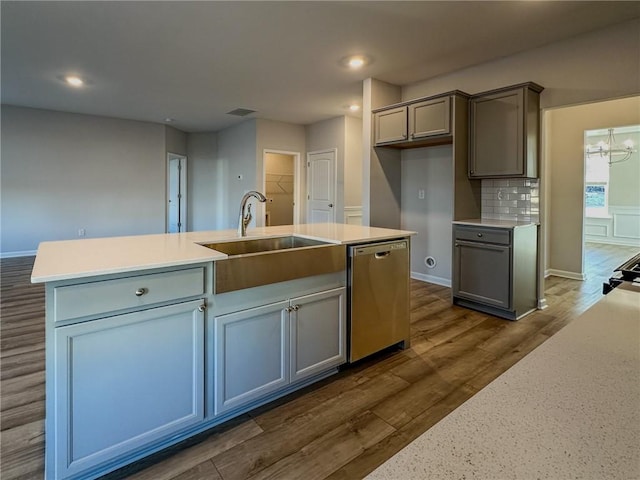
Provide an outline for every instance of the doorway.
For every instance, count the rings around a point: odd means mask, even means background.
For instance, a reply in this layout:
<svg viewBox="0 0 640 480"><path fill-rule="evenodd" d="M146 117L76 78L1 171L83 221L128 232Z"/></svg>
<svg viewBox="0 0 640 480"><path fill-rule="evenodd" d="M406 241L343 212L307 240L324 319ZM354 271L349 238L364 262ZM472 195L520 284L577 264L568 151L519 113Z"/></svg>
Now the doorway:
<svg viewBox="0 0 640 480"><path fill-rule="evenodd" d="M272 150L265 150L263 154L264 170L264 186L263 191L267 199L264 211L264 226L289 225L299 223L299 207L300 203L299 196L300 189L299 174L300 152L295 152Z"/></svg>
<svg viewBox="0 0 640 480"><path fill-rule="evenodd" d="M311 152L307 154L307 173L308 177L307 186L308 193L307 200L308 207L307 220L308 223L331 223L335 222L336 188L336 160L337 154L336 149L330 149L321 151Z"/></svg>
<svg viewBox="0 0 640 480"><path fill-rule="evenodd" d="M591 174L585 171L585 150L590 140L585 141L585 130L603 130L607 132L610 127L640 124L640 95L622 98L577 105L549 108L544 111L544 164L543 177L544 193L541 200L542 227L545 239L543 256L546 274L581 280L588 279L589 270L586 241L589 232L605 231L600 227L594 229L587 224L585 215L587 200L592 208L598 204L604 207L602 193L607 188L591 188L589 192L591 198L587 199L587 183L591 182ZM627 239L636 242L640 240L639 221L635 222L636 230L622 228ZM614 173L614 168L631 166L630 162L639 163L633 159L607 168L609 173ZM640 218L625 204L623 216ZM628 172L625 176L635 179L635 196L639 195L637 176ZM610 213L617 200L609 197L607 207ZM619 265L612 259L611 271ZM626 137L617 139L623 142Z"/></svg>
<svg viewBox="0 0 640 480"><path fill-rule="evenodd" d="M178 233L187 231L187 157L183 155L167 153L167 195L166 218L166 233Z"/></svg>

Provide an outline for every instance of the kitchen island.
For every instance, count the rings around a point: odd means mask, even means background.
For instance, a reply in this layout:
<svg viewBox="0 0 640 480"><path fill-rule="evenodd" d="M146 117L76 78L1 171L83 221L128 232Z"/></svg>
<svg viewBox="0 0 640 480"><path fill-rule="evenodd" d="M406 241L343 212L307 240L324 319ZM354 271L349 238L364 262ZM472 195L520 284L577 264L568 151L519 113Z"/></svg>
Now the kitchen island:
<svg viewBox="0 0 640 480"><path fill-rule="evenodd" d="M486 479L566 479L570 478L623 480L640 478L640 286L628 284L614 290L499 377L370 474L367 480Z"/></svg>
<svg viewBox="0 0 640 480"><path fill-rule="evenodd" d="M402 239L407 239L414 232L336 224L315 224L251 229L241 240L232 230L51 242L41 243L32 273L32 282L45 282L46 305L46 441L45 476L49 479L95 478L333 374L347 359L347 245ZM288 247L279 247L281 239L296 240ZM408 311L405 328L408 342Z"/></svg>

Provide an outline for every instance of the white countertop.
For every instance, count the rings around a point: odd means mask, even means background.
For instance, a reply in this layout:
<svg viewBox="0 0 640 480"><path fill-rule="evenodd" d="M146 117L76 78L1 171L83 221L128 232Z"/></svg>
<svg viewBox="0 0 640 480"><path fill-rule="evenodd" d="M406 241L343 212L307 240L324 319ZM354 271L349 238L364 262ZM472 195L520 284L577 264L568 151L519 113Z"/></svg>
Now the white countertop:
<svg viewBox="0 0 640 480"><path fill-rule="evenodd" d="M524 222L520 221L506 220L483 218L477 218L475 219L467 219L463 220L453 221L453 224L463 225L467 225L480 226L494 228L514 228L533 225L538 225L534 222Z"/></svg>
<svg viewBox="0 0 640 480"><path fill-rule="evenodd" d="M574 320L527 356L369 475L368 480L487 479L594 479L627 480L640 478L640 287L626 286L615 289L582 315Z"/></svg>
<svg viewBox="0 0 640 480"><path fill-rule="evenodd" d="M204 247L198 243L207 243L238 239L236 230L189 232L177 234L160 234L46 242L40 243L31 277L32 283L38 283L125 272L219 260L226 258L226 254ZM284 226L251 228L247 232L247 239L292 235L339 244L349 244L384 240L412 235L416 232L343 224L302 224Z"/></svg>

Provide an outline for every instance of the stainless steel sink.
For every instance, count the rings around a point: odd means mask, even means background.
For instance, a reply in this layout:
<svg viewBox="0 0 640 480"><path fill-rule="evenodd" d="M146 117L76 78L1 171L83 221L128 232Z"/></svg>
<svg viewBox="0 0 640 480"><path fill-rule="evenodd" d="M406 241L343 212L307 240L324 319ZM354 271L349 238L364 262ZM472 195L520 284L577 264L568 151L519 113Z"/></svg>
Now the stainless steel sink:
<svg viewBox="0 0 640 480"><path fill-rule="evenodd" d="M204 246L226 254L230 256L251 254L296 248L323 245L332 245L326 242L291 236L286 236L282 237L254 239L245 239L222 242L203 244Z"/></svg>
<svg viewBox="0 0 640 480"><path fill-rule="evenodd" d="M271 284L316 275L338 272L346 269L346 246L292 236L271 238L255 239L245 239L201 244L206 247L227 254L228 258L216 261L214 287L217 294Z"/></svg>

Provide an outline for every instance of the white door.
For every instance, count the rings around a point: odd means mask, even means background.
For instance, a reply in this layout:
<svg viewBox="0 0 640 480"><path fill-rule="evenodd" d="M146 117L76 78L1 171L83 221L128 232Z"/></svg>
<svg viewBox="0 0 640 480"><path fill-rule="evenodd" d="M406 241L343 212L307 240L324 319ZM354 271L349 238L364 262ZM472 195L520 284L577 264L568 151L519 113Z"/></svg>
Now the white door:
<svg viewBox="0 0 640 480"><path fill-rule="evenodd" d="M308 191L308 206L307 223L330 223L335 222L335 201L336 179L335 175L336 165L336 149L331 150L312 152L307 155L308 179L307 185Z"/></svg>
<svg viewBox="0 0 640 480"><path fill-rule="evenodd" d="M187 179L186 164L186 157L173 154L168 154L167 187L167 233L174 233L186 231L186 183Z"/></svg>

